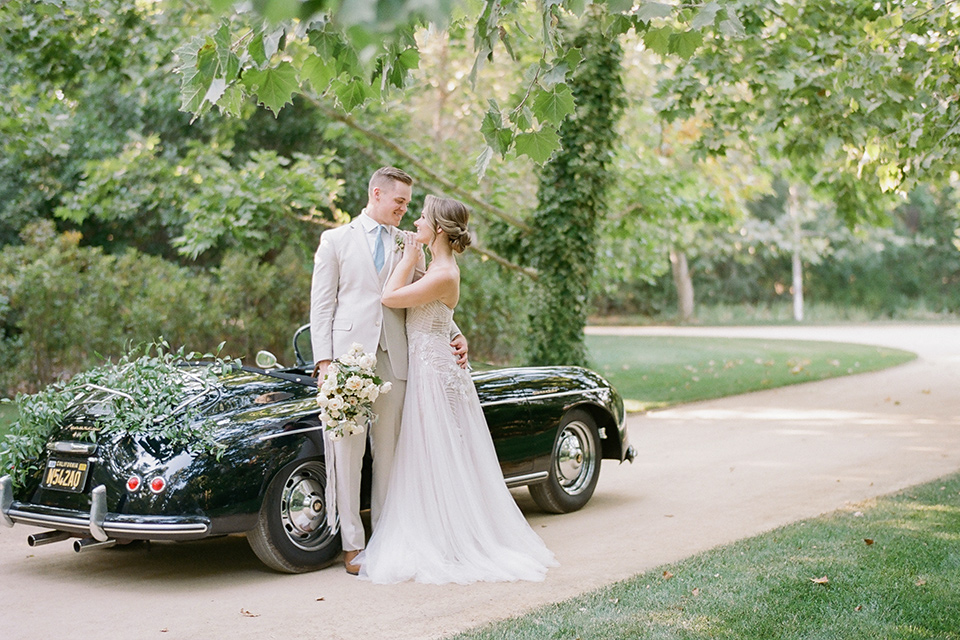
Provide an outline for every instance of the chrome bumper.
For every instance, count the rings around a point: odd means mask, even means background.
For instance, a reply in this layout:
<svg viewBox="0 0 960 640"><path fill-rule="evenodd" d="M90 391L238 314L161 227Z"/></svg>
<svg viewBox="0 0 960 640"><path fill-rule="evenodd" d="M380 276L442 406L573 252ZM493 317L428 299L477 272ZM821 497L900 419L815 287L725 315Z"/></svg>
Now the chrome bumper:
<svg viewBox="0 0 960 640"><path fill-rule="evenodd" d="M17 523L43 527L90 537L102 542L112 539L129 540L141 539L156 540L190 540L204 538L210 534L210 522L208 518L197 516L145 516L111 513L107 511L106 490L103 485L94 488L91 494L91 508L89 513L73 510L16 502L13 498L12 479L5 475L0 481L0 508L4 524L10 528Z"/></svg>

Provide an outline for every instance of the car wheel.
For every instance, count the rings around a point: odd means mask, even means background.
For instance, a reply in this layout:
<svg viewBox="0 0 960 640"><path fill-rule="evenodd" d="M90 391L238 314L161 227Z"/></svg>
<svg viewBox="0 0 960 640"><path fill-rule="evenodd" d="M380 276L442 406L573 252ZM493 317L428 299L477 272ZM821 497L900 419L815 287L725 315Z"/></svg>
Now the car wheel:
<svg viewBox="0 0 960 640"><path fill-rule="evenodd" d="M284 573L302 573L317 570L332 563L341 550L339 531L331 529L327 522L325 499L326 471L323 459L299 460L288 466L276 476L270 484L261 507L256 527L247 533L248 542L259 559L270 568Z"/></svg>
<svg viewBox="0 0 960 640"><path fill-rule="evenodd" d="M529 486L530 493L535 502L546 511L554 513L566 513L578 510L588 502L595 490L599 477L601 454L597 427L593 418L586 411L574 410L567 413L562 420L553 448L548 478L543 482Z"/></svg>

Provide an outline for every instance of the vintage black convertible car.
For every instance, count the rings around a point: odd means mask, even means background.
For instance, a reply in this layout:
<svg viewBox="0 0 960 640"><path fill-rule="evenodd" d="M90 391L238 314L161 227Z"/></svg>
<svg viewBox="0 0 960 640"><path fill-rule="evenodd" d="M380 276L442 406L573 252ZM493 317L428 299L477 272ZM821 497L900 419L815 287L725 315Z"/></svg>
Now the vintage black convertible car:
<svg viewBox="0 0 960 640"><path fill-rule="evenodd" d="M112 400L110 389L97 388L78 398L64 423L48 443L45 467L16 488L9 477L0 478L0 503L4 524L22 523L50 529L27 537L31 546L75 538L74 549L80 551L138 540L190 540L244 532L256 555L271 568L290 573L319 569L334 560L340 551L339 532L327 526L324 495L325 471L312 366L301 354L309 353L307 327L301 327L294 338L297 367L237 368L219 377L219 384L196 388L184 402L201 406L203 419L217 422L216 440L226 448L221 456L192 453L155 438L97 438L98 418ZM508 368L472 374L508 486L527 486L538 506L556 514L580 509L590 498L598 481L601 459L632 460L635 452L627 440L622 399L601 376L579 367Z"/></svg>

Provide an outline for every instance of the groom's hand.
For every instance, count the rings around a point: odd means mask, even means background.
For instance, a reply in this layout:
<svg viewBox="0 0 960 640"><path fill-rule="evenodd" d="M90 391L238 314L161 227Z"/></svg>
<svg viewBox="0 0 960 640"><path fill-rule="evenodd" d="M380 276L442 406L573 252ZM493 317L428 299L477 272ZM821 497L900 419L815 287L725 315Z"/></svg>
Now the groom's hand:
<svg viewBox="0 0 960 640"><path fill-rule="evenodd" d="M451 342L450 344L457 359L457 362L460 367L465 369L468 368L468 345L467 340L463 334L458 334Z"/></svg>
<svg viewBox="0 0 960 640"><path fill-rule="evenodd" d="M317 384L318 388L322 385L327 372L331 363L331 360L324 360L316 363L315 368L317 380Z"/></svg>

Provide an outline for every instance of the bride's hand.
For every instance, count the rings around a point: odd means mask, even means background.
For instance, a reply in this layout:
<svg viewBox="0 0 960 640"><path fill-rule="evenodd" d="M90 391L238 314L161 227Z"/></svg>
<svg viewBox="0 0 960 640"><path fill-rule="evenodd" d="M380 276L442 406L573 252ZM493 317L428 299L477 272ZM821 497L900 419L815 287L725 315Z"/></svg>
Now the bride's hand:
<svg viewBox="0 0 960 640"><path fill-rule="evenodd" d="M403 253L402 260L410 260L417 262L423 253L423 245L415 240L415 233L407 231L401 231L403 239Z"/></svg>

